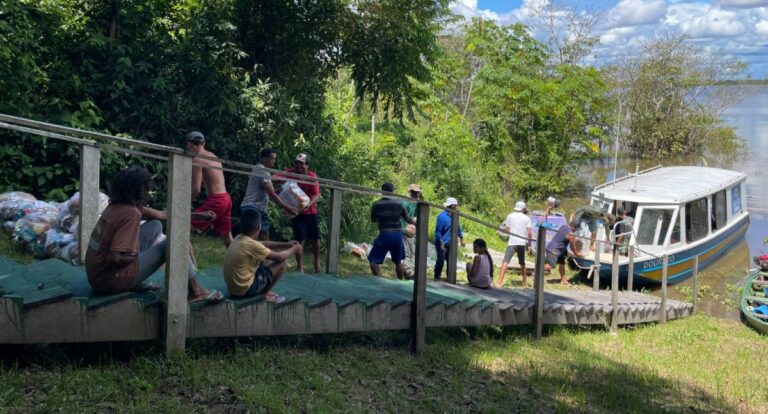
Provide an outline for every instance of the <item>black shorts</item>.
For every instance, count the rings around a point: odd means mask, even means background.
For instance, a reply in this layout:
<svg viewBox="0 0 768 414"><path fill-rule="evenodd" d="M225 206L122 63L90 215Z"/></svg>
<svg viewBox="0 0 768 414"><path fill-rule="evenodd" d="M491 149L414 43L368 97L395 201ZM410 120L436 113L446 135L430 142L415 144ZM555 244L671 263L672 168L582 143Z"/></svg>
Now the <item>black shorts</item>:
<svg viewBox="0 0 768 414"><path fill-rule="evenodd" d="M318 214L300 214L292 219L293 239L299 242L302 242L306 240L319 240L319 235Z"/></svg>
<svg viewBox="0 0 768 414"><path fill-rule="evenodd" d="M512 246L507 246L503 260L503 263L510 263L512 256L516 254L518 258L518 262L521 267L525 266L525 260L526 246L522 245L516 245Z"/></svg>
<svg viewBox="0 0 768 414"><path fill-rule="evenodd" d="M240 297L255 297L263 295L269 292L273 284L273 276L271 268L263 264L262 262L255 272L253 281L251 286L245 294Z"/></svg>
<svg viewBox="0 0 768 414"><path fill-rule="evenodd" d="M546 260L548 264L552 267L553 267L558 264L564 264L566 259L566 253L558 253L547 250L546 253Z"/></svg>

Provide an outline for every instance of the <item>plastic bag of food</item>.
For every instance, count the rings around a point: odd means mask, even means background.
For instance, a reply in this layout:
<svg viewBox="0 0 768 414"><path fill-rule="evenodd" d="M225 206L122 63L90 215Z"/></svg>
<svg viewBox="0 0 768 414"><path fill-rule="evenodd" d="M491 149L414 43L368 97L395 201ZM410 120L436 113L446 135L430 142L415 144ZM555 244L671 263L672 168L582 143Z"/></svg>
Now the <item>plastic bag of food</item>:
<svg viewBox="0 0 768 414"><path fill-rule="evenodd" d="M295 181L288 181L283 185L279 196L285 203L298 210L302 209L309 205L310 199L302 189L298 185Z"/></svg>
<svg viewBox="0 0 768 414"><path fill-rule="evenodd" d="M80 191L74 193L70 199L63 204L65 204L70 215L79 216L81 210ZM109 197L105 194L100 192L99 197L98 213L100 216L109 204Z"/></svg>
<svg viewBox="0 0 768 414"><path fill-rule="evenodd" d="M13 201L35 201L38 199L31 194L24 192L14 191L9 192L0 193L0 202Z"/></svg>

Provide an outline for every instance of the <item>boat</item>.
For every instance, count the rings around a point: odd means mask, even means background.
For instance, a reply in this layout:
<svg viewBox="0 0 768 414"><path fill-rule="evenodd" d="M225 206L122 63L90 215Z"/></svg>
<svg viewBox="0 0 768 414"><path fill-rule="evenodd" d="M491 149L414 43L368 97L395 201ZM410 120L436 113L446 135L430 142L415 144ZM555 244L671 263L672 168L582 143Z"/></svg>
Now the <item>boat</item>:
<svg viewBox="0 0 768 414"><path fill-rule="evenodd" d="M743 286L740 304L741 317L742 321L756 330L764 334L768 334L768 315L762 314L763 310L768 314L768 299L765 292L768 291L768 272L760 269L755 269L750 271ZM759 308L764 305L766 308Z"/></svg>
<svg viewBox="0 0 768 414"><path fill-rule="evenodd" d="M597 236L598 246L602 246L599 259L599 277L610 280L612 268L612 241L615 234L624 234L629 240L627 252L619 256L619 276L622 283L626 282L629 264L628 249L632 249L634 255L633 278L638 285L661 284L663 256L668 258L668 284L678 283L692 276L695 257L698 257L699 269L706 268L743 239L749 224L749 215L746 204L746 173L716 168L692 166L661 167L657 166L603 184L595 188L591 195L591 203L614 215L619 208L625 209L632 220L617 223L610 231L605 231L601 225ZM583 269L592 269L595 264L595 252L585 247L581 249L582 257L574 257L576 264ZM585 226L576 233L588 238L589 233Z"/></svg>

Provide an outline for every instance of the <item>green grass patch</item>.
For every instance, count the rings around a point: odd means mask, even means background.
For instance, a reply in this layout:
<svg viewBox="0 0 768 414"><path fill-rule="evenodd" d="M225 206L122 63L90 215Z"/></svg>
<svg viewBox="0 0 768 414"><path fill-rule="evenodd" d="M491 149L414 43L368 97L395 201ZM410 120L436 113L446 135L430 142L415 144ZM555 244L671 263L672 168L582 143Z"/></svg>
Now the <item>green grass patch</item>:
<svg viewBox="0 0 768 414"><path fill-rule="evenodd" d="M231 412L592 412L604 413L703 412L763 412L768 409L768 398L759 376L768 369L768 340L738 323L701 316L666 324L624 329L616 337L598 329L549 329L544 340L536 342L527 334L528 328L438 329L428 330L429 349L419 358L407 352L408 335L398 332L385 333L190 341L188 353L165 361L155 343L57 346L2 347L0 406L7 412L124 412L179 412L198 411Z"/></svg>

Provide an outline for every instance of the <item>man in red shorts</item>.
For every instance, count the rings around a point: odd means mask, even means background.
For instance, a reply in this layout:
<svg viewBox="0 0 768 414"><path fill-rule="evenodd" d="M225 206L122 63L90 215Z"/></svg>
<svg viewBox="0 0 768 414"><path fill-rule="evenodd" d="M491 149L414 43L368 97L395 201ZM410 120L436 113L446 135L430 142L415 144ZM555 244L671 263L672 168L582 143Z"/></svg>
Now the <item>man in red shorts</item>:
<svg viewBox="0 0 768 414"><path fill-rule="evenodd" d="M221 162L201 158L197 158L193 161L192 180L192 199L195 200L201 192L201 186L204 186L207 196L205 202L194 211L197 212L212 211L215 215L214 220L192 220L191 225L198 230L205 231L212 229L220 236L226 247L228 248L233 239L231 232L231 214L232 202L230 196L226 190ZM195 131L186 135L187 142L186 147L187 151L206 157L217 158L215 154L205 149L205 139L202 133Z"/></svg>

